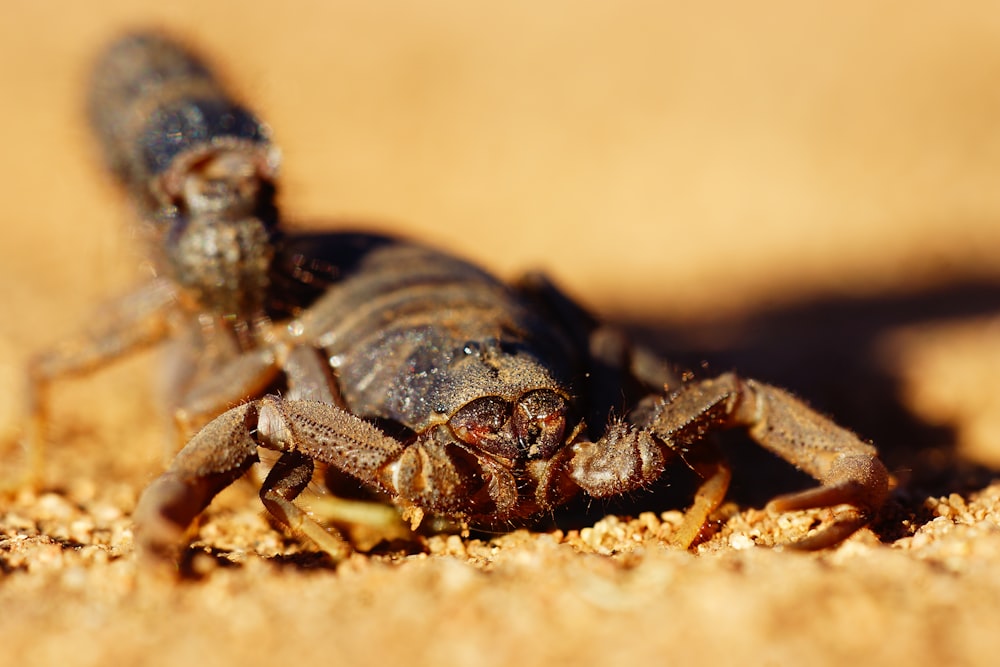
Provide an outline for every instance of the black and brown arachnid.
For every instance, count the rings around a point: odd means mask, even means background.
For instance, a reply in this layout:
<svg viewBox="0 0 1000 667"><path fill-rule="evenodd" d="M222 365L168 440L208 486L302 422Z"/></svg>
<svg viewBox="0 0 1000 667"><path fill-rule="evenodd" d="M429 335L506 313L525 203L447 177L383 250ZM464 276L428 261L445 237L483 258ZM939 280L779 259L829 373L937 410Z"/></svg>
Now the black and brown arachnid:
<svg viewBox="0 0 1000 667"><path fill-rule="evenodd" d="M870 521L888 495L888 475L874 448L777 387L729 373L710 379L680 381L661 361L595 320L538 274L507 285L471 264L417 244L364 233L304 233L283 229L273 200L278 157L264 125L225 91L213 73L185 47L156 32L120 38L98 60L90 91L90 119L111 169L130 194L155 275L147 284L104 310L92 329L34 360L31 366L32 439L42 439L46 386L56 378L89 371L141 347L169 341L175 351L169 375L179 433L191 436L172 464L140 497L134 516L138 547L153 557L175 557L186 529L220 491L248 472L265 450L277 453L259 495L270 514L337 560L351 550L344 538L314 522L295 502L320 463L347 475L386 498L414 525L426 514L451 518L464 525L504 526L543 514L581 493L600 498L626 493L658 481L671 459L683 459L704 479L672 543L688 548L728 490L729 470L721 458L703 453L702 441L717 428L744 427L756 442L817 479L819 487L772 500L773 511L830 507L830 520L795 545L814 549L836 544Z"/></svg>

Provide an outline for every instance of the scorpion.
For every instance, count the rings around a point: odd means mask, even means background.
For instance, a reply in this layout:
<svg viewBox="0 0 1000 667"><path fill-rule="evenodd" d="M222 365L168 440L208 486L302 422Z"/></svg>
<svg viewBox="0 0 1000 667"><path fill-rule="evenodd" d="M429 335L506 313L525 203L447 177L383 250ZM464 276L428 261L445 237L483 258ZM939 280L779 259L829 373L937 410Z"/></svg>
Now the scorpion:
<svg viewBox="0 0 1000 667"><path fill-rule="evenodd" d="M385 498L416 528L426 516L450 517L463 526L511 526L551 512L578 494L605 499L652 485L677 458L701 476L693 503L669 541L689 549L726 496L731 469L708 443L719 428L743 427L754 441L816 479L819 486L774 498L767 508L778 513L819 507L830 510L819 528L789 546L812 550L836 545L870 522L888 496L889 476L874 447L782 389L729 372L708 379L678 378L666 362L593 317L537 272L509 285L468 262L413 242L364 232L294 230L282 225L275 197L279 156L266 125L231 95L201 57L181 42L154 31L131 33L115 41L97 61L89 89L88 116L110 170L126 191L136 211L137 234L148 250L154 276L133 292L105 306L88 330L34 358L29 367L30 446L39 448L46 418L46 387L58 377L87 373L140 348L167 343L171 408L183 445L168 468L141 493L133 515L137 549L159 563L178 559L186 531L219 492L243 476L270 451L271 466L260 483L260 499L272 518L337 561L353 549L336 528L322 525L296 502L319 466L338 471Z"/></svg>

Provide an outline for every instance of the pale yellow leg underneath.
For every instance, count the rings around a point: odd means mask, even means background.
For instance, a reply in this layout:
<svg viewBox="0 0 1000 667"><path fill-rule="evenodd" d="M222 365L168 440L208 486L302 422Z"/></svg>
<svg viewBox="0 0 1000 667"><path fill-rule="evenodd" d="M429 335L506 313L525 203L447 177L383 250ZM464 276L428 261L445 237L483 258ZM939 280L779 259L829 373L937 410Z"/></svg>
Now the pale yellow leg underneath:
<svg viewBox="0 0 1000 667"><path fill-rule="evenodd" d="M710 515L722 504L728 490L731 479L731 472L727 465L721 461L716 463L714 469L704 480L696 492L693 504L685 513L682 524L674 531L669 540L670 545L679 548L688 549L696 540L709 519Z"/></svg>

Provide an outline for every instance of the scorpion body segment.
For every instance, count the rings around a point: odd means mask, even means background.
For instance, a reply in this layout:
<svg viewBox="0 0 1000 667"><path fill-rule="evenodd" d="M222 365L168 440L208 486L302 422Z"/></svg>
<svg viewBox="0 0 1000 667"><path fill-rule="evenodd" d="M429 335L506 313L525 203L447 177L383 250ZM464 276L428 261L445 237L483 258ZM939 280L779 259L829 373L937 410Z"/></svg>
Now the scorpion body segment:
<svg viewBox="0 0 1000 667"><path fill-rule="evenodd" d="M186 528L221 490L248 471L266 449L278 456L261 487L261 499L271 515L338 559L351 548L339 535L316 524L295 502L319 463L345 474L392 501L414 525L426 513L449 516L467 524L502 526L551 510L578 493L604 498L646 486L660 478L671 459L679 457L705 479L673 542L687 548L725 496L730 475L726 463L701 444L717 428L744 427L755 441L818 479L819 488L775 499L776 511L825 506L835 510L824 528L797 544L811 549L835 544L871 520L887 496L888 474L871 446L776 387L730 374L681 383L655 355L631 345L619 331L598 322L541 276L533 275L512 286L450 255L405 241L364 233L306 233L282 229L273 197L277 159L265 126L226 93L208 68L189 51L161 35L139 34L120 39L99 62L91 89L91 119L110 166L131 194L157 274L150 283L105 310L97 327L35 360L30 373L33 434L40 441L45 413L44 388L55 377L86 372L142 346L166 341L172 345L171 405L185 444L169 468L141 496L134 517L138 544L149 555L173 554Z"/></svg>
<svg viewBox="0 0 1000 667"><path fill-rule="evenodd" d="M246 324L259 316L276 234L277 218L273 202L278 153L270 144L268 128L227 92L201 59L179 44L156 33L140 33L123 38L112 45L97 62L92 77L88 105L90 121L109 168L128 191L139 214L140 228L158 273L182 290L197 310L209 310Z"/></svg>
<svg viewBox="0 0 1000 667"><path fill-rule="evenodd" d="M422 431L484 394L510 402L529 390L545 388L567 396L579 353L561 333L542 320L512 289L467 263L420 246L390 241L359 258L355 270L330 287L296 323L303 339L325 351L339 380L346 403L357 414L394 420L417 432Z"/></svg>
<svg viewBox="0 0 1000 667"><path fill-rule="evenodd" d="M273 155L268 128L249 110L232 98L215 75L198 56L176 42L156 33L138 33L127 36L111 45L96 63L92 74L87 108L90 122L110 170L140 202L148 202L151 208L173 204L180 173L222 148L237 147L250 153L261 152L263 156Z"/></svg>

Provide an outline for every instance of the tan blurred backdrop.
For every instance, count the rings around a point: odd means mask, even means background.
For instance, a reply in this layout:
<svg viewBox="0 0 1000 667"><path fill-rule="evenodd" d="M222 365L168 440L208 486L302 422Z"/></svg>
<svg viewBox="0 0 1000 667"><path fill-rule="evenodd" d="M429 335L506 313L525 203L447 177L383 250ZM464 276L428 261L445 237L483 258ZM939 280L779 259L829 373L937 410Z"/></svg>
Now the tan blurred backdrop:
<svg viewBox="0 0 1000 667"><path fill-rule="evenodd" d="M847 2L822 7L791 1L758 3L598 2L291 2L283 4L218 1L74 3L8 0L0 30L0 125L3 243L0 284L18 288L5 300L20 312L70 286L82 298L109 291L126 280L125 208L99 172L79 111L87 63L108 38L130 26L159 25L191 40L223 68L234 88L269 120L284 151L282 204L290 219L318 223L345 216L400 231L470 256L507 275L542 265L593 306L627 313L704 314L826 292L895 290L940 280L957 272L995 275L993 249L1000 245L1000 85L1000 10L991 2L965 2L960 10L938 2ZM22 338L25 325L7 322L8 334Z"/></svg>

